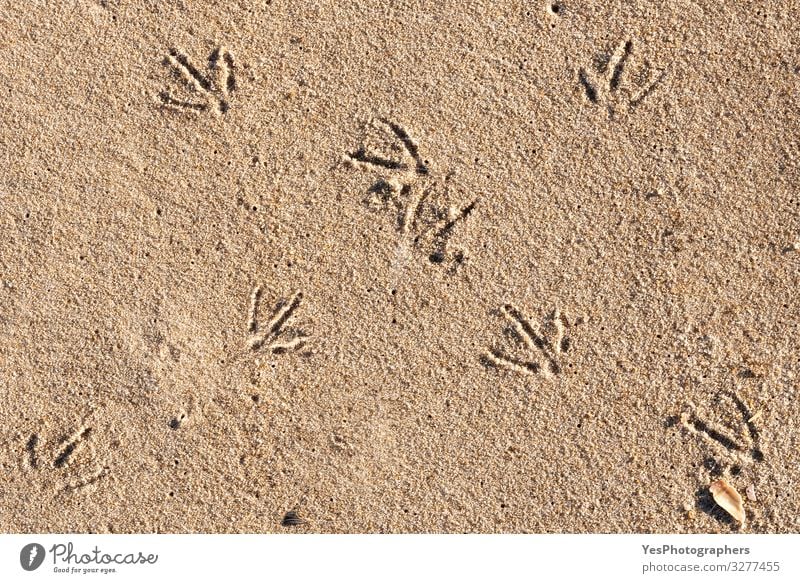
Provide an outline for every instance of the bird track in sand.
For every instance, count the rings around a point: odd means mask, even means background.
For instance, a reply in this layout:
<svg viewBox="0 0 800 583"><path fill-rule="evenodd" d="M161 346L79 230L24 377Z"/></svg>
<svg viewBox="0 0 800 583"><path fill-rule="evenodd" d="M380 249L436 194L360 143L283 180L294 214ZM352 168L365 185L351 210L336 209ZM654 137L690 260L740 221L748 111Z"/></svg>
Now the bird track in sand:
<svg viewBox="0 0 800 583"><path fill-rule="evenodd" d="M259 325L258 314L261 301L262 291L260 287L255 287L251 294L251 302L248 323L248 346L253 350L257 350L265 346L276 355L292 351L299 351L307 344L309 336L299 329L287 326L302 302L303 296L301 291L296 292L287 300L280 301L271 314L265 326Z"/></svg>
<svg viewBox="0 0 800 583"><path fill-rule="evenodd" d="M379 118L374 125L378 130L389 134L395 142L396 149L403 153L400 160L371 152L364 145L345 157L351 164L365 168L377 169L383 174L367 191L367 195L363 201L368 208L390 210L396 215L396 228L415 248L421 250L433 264L448 264L453 271L466 259L463 250L453 248L451 240L457 228L464 223L473 211L478 201L477 196L460 208L451 206L446 208L436 198L441 193L436 182L430 179L429 163L420 156L418 144L411 138L409 132L400 125L385 118Z"/></svg>
<svg viewBox="0 0 800 583"><path fill-rule="evenodd" d="M627 39L621 43L609 57L606 65L595 70L585 67L580 69L578 75L579 80L584 89L587 99L592 103L598 105L605 104L612 115L621 108L633 109L647 98L663 80L666 73L662 71L657 72L648 64L641 68L635 76L631 74L628 65L634 50L634 43L632 39ZM643 80L637 84L632 82L632 78L638 76Z"/></svg>
<svg viewBox="0 0 800 583"><path fill-rule="evenodd" d="M507 330L524 348L524 357L517 357L502 349L492 347L482 355L482 360L488 365L526 374L534 374L541 373L546 376L559 375L563 370L562 357L570 349L571 339L567 333L568 321L557 309L545 319L543 330L540 329L527 318L520 309L510 304L505 304L499 310L509 326ZM544 359L545 365L541 364Z"/></svg>
<svg viewBox="0 0 800 583"><path fill-rule="evenodd" d="M159 98L164 106L181 110L195 112L213 111L219 114L224 114L228 112L230 105L230 98L237 88L234 57L227 48L220 46L211 53L208 62L208 74L201 73L199 69L194 66L186 54L175 48L171 49L163 61L191 91L198 94L203 98L201 102L180 100L174 97L169 91L165 90L159 93Z"/></svg>

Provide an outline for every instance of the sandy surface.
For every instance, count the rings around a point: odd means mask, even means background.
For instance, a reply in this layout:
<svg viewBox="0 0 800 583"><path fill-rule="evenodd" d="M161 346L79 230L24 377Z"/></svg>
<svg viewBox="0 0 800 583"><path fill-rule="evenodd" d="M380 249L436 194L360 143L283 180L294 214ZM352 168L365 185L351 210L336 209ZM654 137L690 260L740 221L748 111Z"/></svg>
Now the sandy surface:
<svg viewBox="0 0 800 583"><path fill-rule="evenodd" d="M0 530L105 532L798 532L800 317L800 133L800 9L795 2L540 2L236 1L41 1L0 3L0 155L0 468ZM744 528L713 503L708 486L721 476L746 498Z"/></svg>

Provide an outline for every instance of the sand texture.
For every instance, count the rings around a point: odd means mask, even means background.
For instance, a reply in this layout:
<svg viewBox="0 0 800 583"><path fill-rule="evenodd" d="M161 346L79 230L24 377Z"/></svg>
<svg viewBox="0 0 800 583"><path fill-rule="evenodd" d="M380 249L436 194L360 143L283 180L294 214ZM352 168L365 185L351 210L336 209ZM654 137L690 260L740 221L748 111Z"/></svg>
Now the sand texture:
<svg viewBox="0 0 800 583"><path fill-rule="evenodd" d="M0 0L0 155L0 532L800 532L800 379L800 5L794 1L384 1ZM722 503L747 518L744 525L714 500L711 483Z"/></svg>

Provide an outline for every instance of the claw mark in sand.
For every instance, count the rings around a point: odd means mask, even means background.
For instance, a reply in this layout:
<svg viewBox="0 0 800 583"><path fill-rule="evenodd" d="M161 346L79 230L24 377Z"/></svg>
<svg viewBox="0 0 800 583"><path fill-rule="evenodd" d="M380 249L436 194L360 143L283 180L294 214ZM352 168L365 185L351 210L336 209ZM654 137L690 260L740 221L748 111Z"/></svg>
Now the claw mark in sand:
<svg viewBox="0 0 800 583"><path fill-rule="evenodd" d="M620 107L634 108L653 92L656 87L663 79L665 75L665 71L655 71L648 63L635 75L629 75L628 63L632 56L634 48L633 40L626 40L621 43L609 58L605 66L596 71L583 68L579 69L578 78L585 91L588 100L595 104L605 104L612 115ZM638 82L631 81L631 77L636 77Z"/></svg>
<svg viewBox="0 0 800 583"><path fill-rule="evenodd" d="M542 330L538 329L520 310L510 304L500 307L500 312L509 325L509 331L524 348L525 357L516 357L498 348L491 348L481 357L485 364L527 374L541 373L547 376L560 374L563 368L561 363L562 355L569 350L571 342L570 337L566 335L566 329L569 325L567 319L557 310L545 319L545 324ZM539 360L544 359L544 366Z"/></svg>
<svg viewBox="0 0 800 583"><path fill-rule="evenodd" d="M430 262L436 264L450 263L452 269L463 263L465 256L462 250L452 248L450 242L456 228L466 221L478 202L476 197L461 208L450 206L446 207L436 198L449 193L447 189L442 190L436 182L431 180L429 165L419 154L419 147L406 130L398 124L382 117L372 126L393 141L393 149L401 159L371 152L363 145L355 151L347 154L347 160L354 165L377 170L384 174L368 189L364 204L373 209L391 210L396 217L397 229L414 247L426 253Z"/></svg>
<svg viewBox="0 0 800 583"><path fill-rule="evenodd" d="M274 353L278 354L299 350L305 346L308 340L308 335L298 329L285 327L301 303L303 296L302 292L296 292L289 300L280 302L276 307L266 325L262 328L259 324L257 319L262 292L260 287L255 287L251 295L251 307L248 321L249 347L254 351L265 345Z"/></svg>
<svg viewBox="0 0 800 583"><path fill-rule="evenodd" d="M164 61L188 88L202 97L201 102L176 99L172 94L165 90L159 94L159 98L165 106L196 112L202 112L211 110L224 115L230 107L230 98L236 89L235 65L233 56L229 50L224 47L219 47L210 54L208 66L208 76L201 73L192 63L187 55L174 48L170 50Z"/></svg>
<svg viewBox="0 0 800 583"><path fill-rule="evenodd" d="M688 432L701 438L713 451L720 460L733 468L746 466L763 461L764 456L759 446L759 432L755 424L758 414L754 415L748 407L739 396L732 392L724 392L720 396L733 404L739 417L738 428L725 423L713 422L710 414L702 415L694 404L689 403L689 411L683 413L680 417L681 426Z"/></svg>
<svg viewBox="0 0 800 583"><path fill-rule="evenodd" d="M70 458L77 448L82 445L91 434L92 430L90 427L82 427L80 430L65 440L58 454L53 463L54 467L59 468L66 466L69 462Z"/></svg>

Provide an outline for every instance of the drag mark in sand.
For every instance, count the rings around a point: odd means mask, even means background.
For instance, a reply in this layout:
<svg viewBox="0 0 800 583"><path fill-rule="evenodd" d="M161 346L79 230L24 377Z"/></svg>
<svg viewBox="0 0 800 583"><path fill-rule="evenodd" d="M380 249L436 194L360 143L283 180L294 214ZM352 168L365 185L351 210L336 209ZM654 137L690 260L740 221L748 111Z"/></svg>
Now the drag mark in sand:
<svg viewBox="0 0 800 583"><path fill-rule="evenodd" d="M396 218L396 226L401 236L415 248L426 254L432 264L448 264L452 272L465 261L465 255L462 250L453 248L451 240L457 228L465 222L476 206L478 198L473 199L462 207L445 206L436 200L441 191L436 184L429 180L430 169L428 164L420 155L418 145L401 125L381 117L375 125L398 145L395 149L403 153L400 159L372 153L364 146L347 155L347 160L355 166L370 167L384 173L367 191L367 195L363 202L368 208L390 211Z"/></svg>
<svg viewBox="0 0 800 583"><path fill-rule="evenodd" d="M302 302L303 294L298 291L287 300L279 302L273 311L265 326L260 326L258 320L258 313L261 300L262 292L260 287L255 287L251 295L251 303L248 324L249 339L248 344L253 351L265 346L276 355L292 351L298 351L306 345L309 337L301 330L286 326Z"/></svg>
<svg viewBox="0 0 800 583"><path fill-rule="evenodd" d="M500 307L500 313L508 324L507 332L523 345L525 357L516 357L503 350L492 347L480 357L486 365L526 374L542 373L546 376L559 375L563 368L561 361L563 355L569 350L571 342L570 337L566 335L567 319L556 310L546 318L542 330L536 326L517 308L510 304Z"/></svg>
<svg viewBox="0 0 800 583"><path fill-rule="evenodd" d="M210 54L208 66L208 76L201 73L192 63L187 55L175 48L171 49L164 60L164 64L170 67L173 72L189 89L202 97L202 101L187 101L174 98L166 89L159 94L159 98L164 106L195 112L213 111L219 114L225 114L229 109L231 96L237 88L235 73L235 63L232 53L224 47L219 47Z"/></svg>
<svg viewBox="0 0 800 583"><path fill-rule="evenodd" d="M610 56L605 66L596 71L585 68L579 69L578 78L584 90L587 98L593 104L605 104L611 116L620 108L633 109L649 96L663 79L665 75L664 71L657 72L647 63L636 75L641 82L635 83L628 80L635 76L629 74L628 64L633 54L634 46L633 40L628 39L622 42Z"/></svg>

